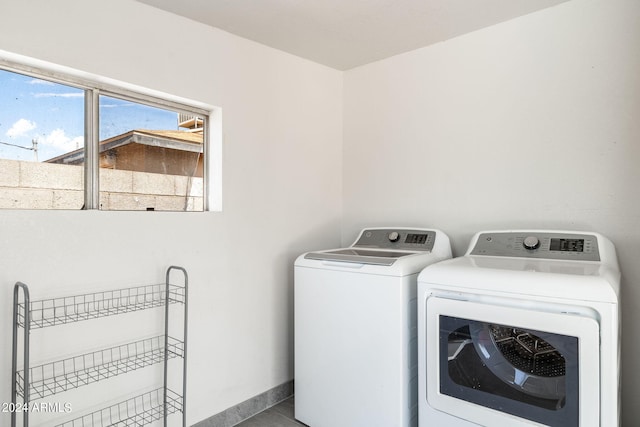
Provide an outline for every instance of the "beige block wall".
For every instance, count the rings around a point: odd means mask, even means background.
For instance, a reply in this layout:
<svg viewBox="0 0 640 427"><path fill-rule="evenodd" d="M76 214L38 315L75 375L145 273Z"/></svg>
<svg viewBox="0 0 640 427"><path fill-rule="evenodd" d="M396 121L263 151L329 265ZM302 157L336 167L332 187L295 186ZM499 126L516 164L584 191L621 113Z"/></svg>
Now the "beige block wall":
<svg viewBox="0 0 640 427"><path fill-rule="evenodd" d="M83 181L84 171L83 166L75 166L29 162L0 159L0 209L81 209L84 203ZM146 209L177 211L191 210L199 211L203 209L203 178L198 178L128 171L100 169L100 208L106 210L148 210Z"/></svg>

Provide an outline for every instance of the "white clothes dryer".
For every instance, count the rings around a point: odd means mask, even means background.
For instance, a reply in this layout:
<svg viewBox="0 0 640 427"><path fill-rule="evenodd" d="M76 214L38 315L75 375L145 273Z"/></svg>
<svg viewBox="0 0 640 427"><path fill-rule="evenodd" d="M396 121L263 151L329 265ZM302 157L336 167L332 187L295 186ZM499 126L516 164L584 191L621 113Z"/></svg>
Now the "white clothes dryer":
<svg viewBox="0 0 640 427"><path fill-rule="evenodd" d="M419 427L524 426L560 426L564 427L617 426L619 422L619 392L620 322L619 299L620 275L614 245L597 232L527 231L483 231L474 236L465 256L424 268L418 280L419 352Z"/></svg>
<svg viewBox="0 0 640 427"><path fill-rule="evenodd" d="M302 254L295 264L295 418L312 427L417 427L417 328L416 297L417 275L427 265L451 257L449 238L437 229L371 228L363 230L351 247Z"/></svg>

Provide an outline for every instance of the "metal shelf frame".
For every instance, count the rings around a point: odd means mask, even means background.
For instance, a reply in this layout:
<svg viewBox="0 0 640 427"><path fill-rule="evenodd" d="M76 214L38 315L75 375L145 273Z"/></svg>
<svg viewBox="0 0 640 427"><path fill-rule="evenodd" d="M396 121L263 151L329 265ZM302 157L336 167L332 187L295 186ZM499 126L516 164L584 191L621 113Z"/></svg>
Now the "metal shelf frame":
<svg viewBox="0 0 640 427"><path fill-rule="evenodd" d="M73 296L31 301L28 286L20 282L15 283L13 299L12 391L12 404L16 405L19 396L26 408L32 399L38 399L97 382L154 364L163 363L163 387L60 425L66 427L141 426L160 419L167 425L167 416L176 412L182 412L182 426L186 427L187 347L188 313L188 275L184 267L172 266L167 269L164 284L141 286ZM164 306L164 334L32 367L29 359L31 330L126 313ZM183 332L182 341L169 336L169 305L177 303L183 305ZM182 395L168 389L168 361L175 357L182 358ZM22 355L23 368L18 370L18 340L20 327L23 331ZM171 275L174 271L182 273L183 281L182 285L171 284ZM24 411L22 426L29 427L29 411ZM12 411L11 426L17 427L17 413Z"/></svg>
<svg viewBox="0 0 640 427"><path fill-rule="evenodd" d="M18 282L15 286L25 290L25 302L17 304L17 325L24 328L28 322L30 329L36 329L126 313L136 311L163 306L167 303L184 303L184 288L172 284L167 288L165 284L148 285L72 296L31 301L28 300L28 290L25 284Z"/></svg>
<svg viewBox="0 0 640 427"><path fill-rule="evenodd" d="M159 388L100 410L66 422L55 426L56 427L99 427L116 426L120 427L131 426L141 426L165 418L166 416L176 412L184 412L183 403L183 397L167 388L166 392L167 396L165 401L165 388Z"/></svg>
<svg viewBox="0 0 640 427"><path fill-rule="evenodd" d="M119 375L164 361L164 335L157 336L118 346L92 352L44 364L29 368L29 394L32 399L43 398ZM169 336L168 344L169 348L167 358L183 357L183 342ZM24 382L25 374L23 370L17 371L18 387L17 392L19 396L24 398L24 391L21 386Z"/></svg>

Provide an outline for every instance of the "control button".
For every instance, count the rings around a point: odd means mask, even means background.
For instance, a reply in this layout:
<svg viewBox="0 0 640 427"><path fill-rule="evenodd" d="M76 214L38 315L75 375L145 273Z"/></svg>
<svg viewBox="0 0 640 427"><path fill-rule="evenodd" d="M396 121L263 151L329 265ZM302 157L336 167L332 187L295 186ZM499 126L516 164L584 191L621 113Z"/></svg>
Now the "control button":
<svg viewBox="0 0 640 427"><path fill-rule="evenodd" d="M538 238L534 236L529 236L525 238L523 242L523 247L524 245L525 249L532 250L536 249L540 246L540 242Z"/></svg>
<svg viewBox="0 0 640 427"><path fill-rule="evenodd" d="M394 231L388 234L388 238L390 242L396 242L398 241L400 237L399 233Z"/></svg>

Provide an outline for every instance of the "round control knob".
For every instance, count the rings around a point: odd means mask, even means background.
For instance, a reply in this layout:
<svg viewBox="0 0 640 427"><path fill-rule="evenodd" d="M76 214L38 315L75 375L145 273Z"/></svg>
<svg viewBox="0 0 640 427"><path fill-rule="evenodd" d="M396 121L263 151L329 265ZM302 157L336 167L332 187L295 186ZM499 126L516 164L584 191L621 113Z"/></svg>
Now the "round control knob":
<svg viewBox="0 0 640 427"><path fill-rule="evenodd" d="M399 233L394 231L388 234L388 238L390 242L396 242L398 241L400 237Z"/></svg>
<svg viewBox="0 0 640 427"><path fill-rule="evenodd" d="M532 250L536 249L540 246L540 242L538 238L534 236L529 236L524 239L523 244L524 248L528 250Z"/></svg>

